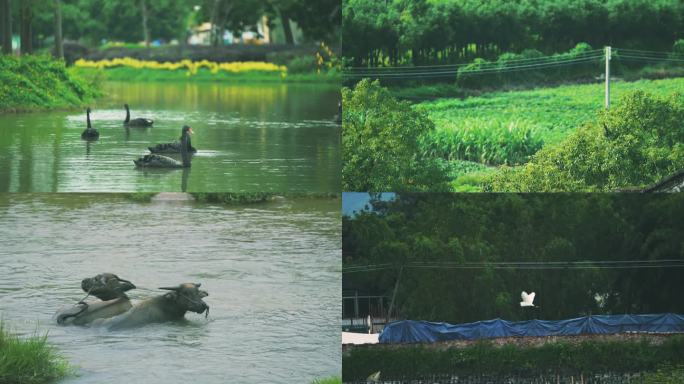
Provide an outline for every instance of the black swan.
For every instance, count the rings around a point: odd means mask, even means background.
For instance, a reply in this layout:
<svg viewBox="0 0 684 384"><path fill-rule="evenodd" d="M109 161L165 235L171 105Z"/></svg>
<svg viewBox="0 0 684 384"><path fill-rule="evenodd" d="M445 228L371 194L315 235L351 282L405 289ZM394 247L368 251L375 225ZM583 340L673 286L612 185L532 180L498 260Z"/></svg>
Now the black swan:
<svg viewBox="0 0 684 384"><path fill-rule="evenodd" d="M124 104L124 106L126 110L126 117L124 121L124 126L131 127L151 127L153 124L153 120L145 118L142 118L130 119L130 113L128 104Z"/></svg>
<svg viewBox="0 0 684 384"><path fill-rule="evenodd" d="M82 139L87 140L97 140L99 137L99 132L91 126L90 115L91 110L89 106L86 111L87 113L87 128L82 132L81 137Z"/></svg>
<svg viewBox="0 0 684 384"><path fill-rule="evenodd" d="M172 142L168 143L162 143L152 147L147 147L151 153L180 153L181 149L181 143L184 137L180 136L182 137L177 141ZM194 153L198 152L196 148L192 147L191 143L191 139L188 135L186 147L189 153ZM190 128L190 134L192 131Z"/></svg>
<svg viewBox="0 0 684 384"><path fill-rule="evenodd" d="M192 132L192 128L186 125L182 129L182 134L180 142L180 151L182 162L180 162L172 158L166 156L155 154L146 155L134 161L136 167L154 168L188 168L191 166L190 159L190 155L188 151L190 135Z"/></svg>

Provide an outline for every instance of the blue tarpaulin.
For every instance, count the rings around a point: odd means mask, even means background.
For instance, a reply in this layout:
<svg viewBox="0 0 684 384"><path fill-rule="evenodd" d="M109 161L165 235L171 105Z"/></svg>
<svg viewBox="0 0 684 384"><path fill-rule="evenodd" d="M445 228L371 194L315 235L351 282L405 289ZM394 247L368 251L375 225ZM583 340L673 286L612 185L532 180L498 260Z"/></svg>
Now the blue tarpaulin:
<svg viewBox="0 0 684 384"><path fill-rule="evenodd" d="M656 332L660 333L679 332L684 332L684 315L667 313L667 314L621 315L606 315L590 316L557 321L534 320L515 322L499 319L452 325L454 324L407 320L394 322L385 326L379 338L380 343L407 343L432 342L454 340L473 340L487 338L531 336L547 336L595 334L607 334L629 332Z"/></svg>

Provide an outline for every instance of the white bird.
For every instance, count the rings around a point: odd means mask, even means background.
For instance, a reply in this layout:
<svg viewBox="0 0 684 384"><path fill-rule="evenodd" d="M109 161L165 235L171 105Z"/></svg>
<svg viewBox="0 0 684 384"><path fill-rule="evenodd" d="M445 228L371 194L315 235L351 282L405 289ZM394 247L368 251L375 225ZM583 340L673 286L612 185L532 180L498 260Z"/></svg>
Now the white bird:
<svg viewBox="0 0 684 384"><path fill-rule="evenodd" d="M528 294L524 291L522 291L521 296L522 301L520 302L520 306L523 307L536 307L533 303L535 296L535 292Z"/></svg>
<svg viewBox="0 0 684 384"><path fill-rule="evenodd" d="M367 381L367 383L376 383L380 382L381 378L381 371L378 371L368 376Z"/></svg>

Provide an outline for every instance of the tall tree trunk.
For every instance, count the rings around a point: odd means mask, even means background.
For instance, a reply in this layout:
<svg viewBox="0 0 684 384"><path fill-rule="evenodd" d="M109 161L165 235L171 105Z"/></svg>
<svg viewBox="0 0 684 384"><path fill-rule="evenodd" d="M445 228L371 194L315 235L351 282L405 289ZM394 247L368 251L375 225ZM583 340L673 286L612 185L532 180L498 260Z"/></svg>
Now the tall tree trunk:
<svg viewBox="0 0 684 384"><path fill-rule="evenodd" d="M210 44L215 47L218 46L218 22L220 10L222 4L222 0L215 0L214 5L212 10L210 24L211 24L210 37Z"/></svg>
<svg viewBox="0 0 684 384"><path fill-rule="evenodd" d="M21 54L28 54L32 53L33 49L32 44L32 6L31 1L27 0L23 0L21 4L20 13L21 18L20 33L20 46Z"/></svg>
<svg viewBox="0 0 684 384"><path fill-rule="evenodd" d="M283 31L285 39L287 45L294 45L294 39L292 30L290 25L290 21L289 14L286 12L288 11L280 10L280 17L283 29Z"/></svg>
<svg viewBox="0 0 684 384"><path fill-rule="evenodd" d="M141 0L142 25L145 44L145 45L148 49L150 45L150 36L148 26L148 16L147 11L146 0Z"/></svg>
<svg viewBox="0 0 684 384"><path fill-rule="evenodd" d="M62 21L61 4L61 0L54 0L55 11L54 18L54 28L55 52L55 57L60 59L64 59L63 45L62 36Z"/></svg>
<svg viewBox="0 0 684 384"><path fill-rule="evenodd" d="M2 12L0 23L2 24L2 41L0 42L2 45L2 54L12 54L12 38L11 15L11 0L2 0L1 8Z"/></svg>

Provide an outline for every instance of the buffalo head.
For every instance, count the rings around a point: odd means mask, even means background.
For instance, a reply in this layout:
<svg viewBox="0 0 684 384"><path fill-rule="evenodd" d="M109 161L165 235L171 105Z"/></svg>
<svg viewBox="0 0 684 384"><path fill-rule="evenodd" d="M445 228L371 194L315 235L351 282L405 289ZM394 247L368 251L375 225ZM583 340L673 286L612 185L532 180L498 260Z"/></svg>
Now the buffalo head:
<svg viewBox="0 0 684 384"><path fill-rule="evenodd" d="M137 288L134 284L127 280L121 279L117 275L109 273L103 273L91 278L82 279L81 288L87 293L95 296L104 301L110 300L122 297L126 297L125 292L132 289Z"/></svg>
<svg viewBox="0 0 684 384"><path fill-rule="evenodd" d="M160 289L172 291L165 295L166 298L172 300L179 310L190 311L201 314L206 311L208 317L209 306L201 299L209 295L206 291L199 290L201 283L186 283L173 287L161 287Z"/></svg>

